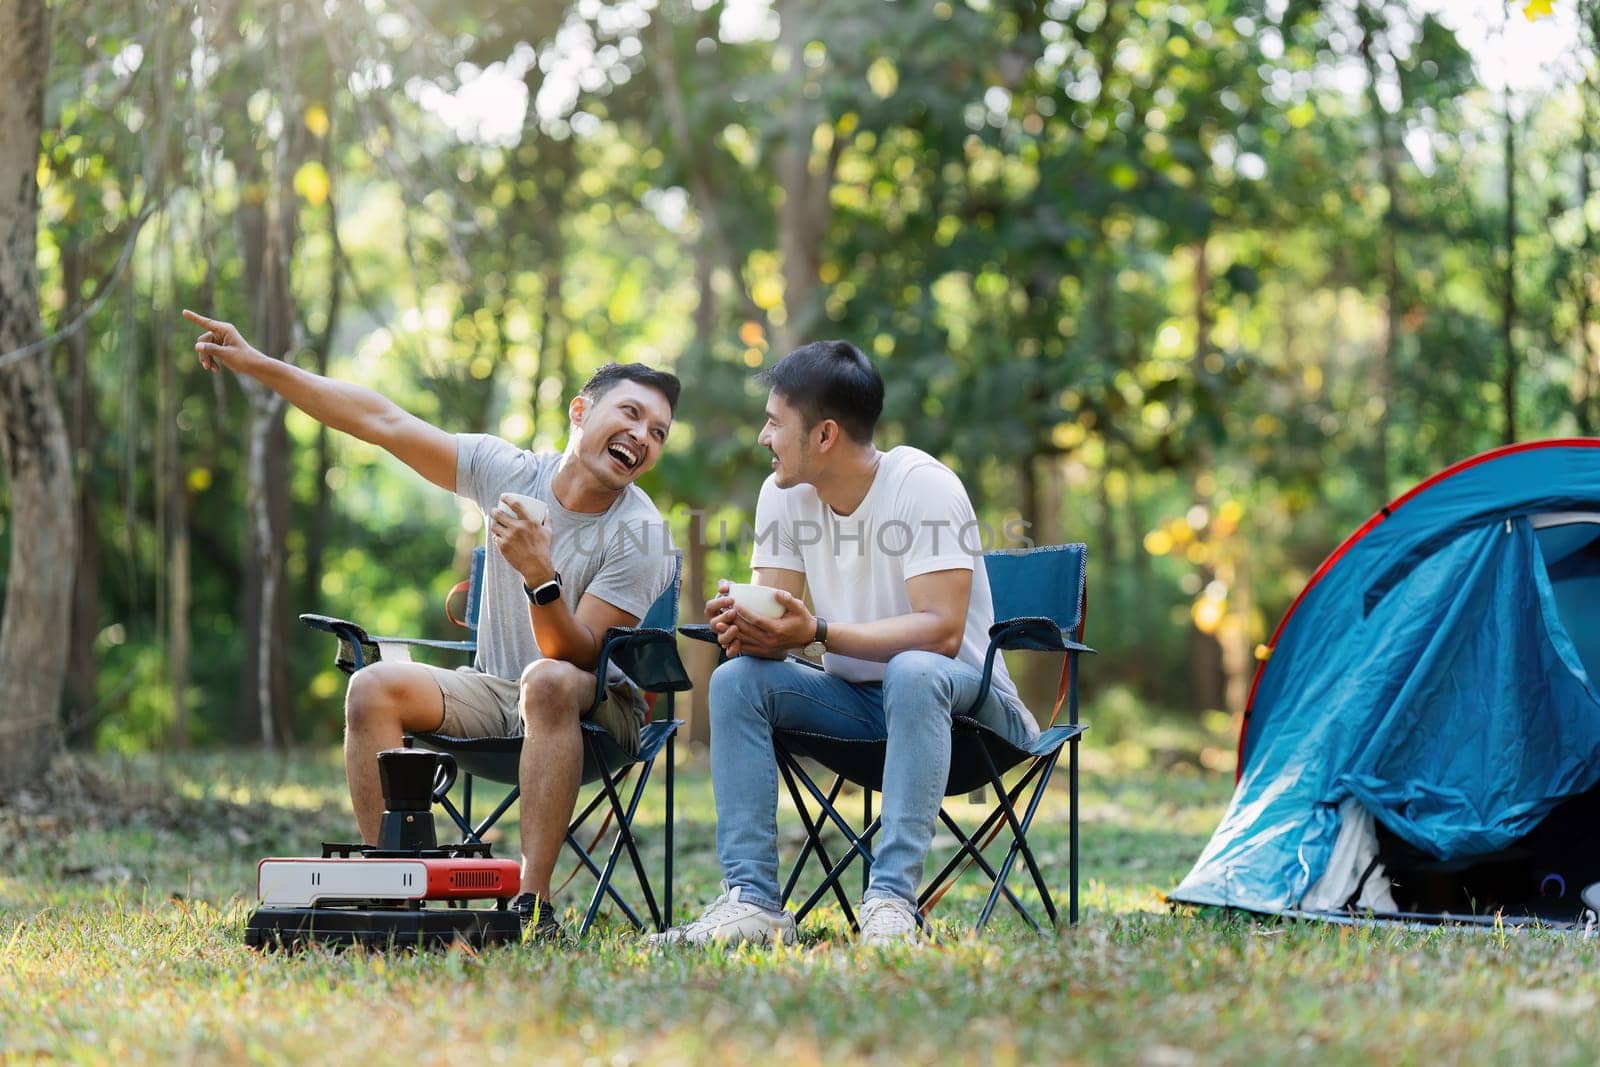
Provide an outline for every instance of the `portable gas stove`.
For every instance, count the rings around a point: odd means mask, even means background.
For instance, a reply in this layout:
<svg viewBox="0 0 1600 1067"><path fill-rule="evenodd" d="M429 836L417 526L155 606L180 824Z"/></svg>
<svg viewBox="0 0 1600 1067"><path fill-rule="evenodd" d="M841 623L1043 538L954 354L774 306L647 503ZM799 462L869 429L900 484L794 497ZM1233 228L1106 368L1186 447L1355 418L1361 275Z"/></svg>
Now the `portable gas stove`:
<svg viewBox="0 0 1600 1067"><path fill-rule="evenodd" d="M455 762L449 755L410 749L390 749L377 756L386 807L377 846L325 843L320 857L264 858L258 865L258 907L247 922L244 941L249 947L297 949L311 944L430 947L462 942L478 947L520 938L520 917L506 905L518 894L520 874L516 861L492 858L488 843L438 846L435 839L431 801L447 792L455 776ZM494 900L493 908L469 908L473 900Z"/></svg>

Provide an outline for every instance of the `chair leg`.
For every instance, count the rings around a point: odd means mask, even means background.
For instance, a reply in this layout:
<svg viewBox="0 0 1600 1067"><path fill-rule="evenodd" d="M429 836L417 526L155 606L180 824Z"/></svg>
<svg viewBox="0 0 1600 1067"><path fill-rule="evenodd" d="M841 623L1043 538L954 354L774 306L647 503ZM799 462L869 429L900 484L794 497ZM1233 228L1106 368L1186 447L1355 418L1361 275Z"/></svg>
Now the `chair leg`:
<svg viewBox="0 0 1600 1067"><path fill-rule="evenodd" d="M860 855L864 863L870 866L873 861L870 849L865 847L866 834L858 835L848 822L831 803L827 803L821 790L799 767L794 758L786 755L799 781L812 796L813 800L823 807L823 812L850 844L853 851Z"/></svg>
<svg viewBox="0 0 1600 1067"><path fill-rule="evenodd" d="M949 814L941 808L939 818L956 837L961 844L961 849L950 862L951 867L960 862L962 856L970 856L972 861L993 881L999 879L995 869L983 856L974 839L967 836ZM1002 891L1005 897L1034 930L1039 930L1039 924L1009 887L1004 887ZM928 903L941 882L936 879L919 896L919 908L926 917L931 910Z"/></svg>
<svg viewBox="0 0 1600 1067"><path fill-rule="evenodd" d="M566 843L580 862L596 880L596 887L586 912L586 918L580 928L580 933L586 931L598 909L597 905L599 900L609 897L631 924L638 929L644 929L645 923L617 890L607 872L598 865L586 847L579 842L577 833L587 821L608 800L604 790L597 790L581 811L576 813L570 823L565 836ZM619 784L626 781L633 768L628 766L614 781Z"/></svg>
<svg viewBox="0 0 1600 1067"><path fill-rule="evenodd" d="M979 747L997 791L997 801L1012 832L1013 840L999 871L999 878L982 911L976 929L981 930L990 916L999 896L1001 887L1009 875L1018 854L1022 856L1032 876L1053 925L1057 923L1057 916L1046 885L1026 838L1026 834L1055 762L1056 754L1041 760L1044 766L1030 801L1027 813L1027 823L1019 822L1010 798L1003 790L999 773L986 749Z"/></svg>
<svg viewBox="0 0 1600 1067"><path fill-rule="evenodd" d="M609 897L634 927L644 930L645 924L608 881L602 882L603 872L600 867L578 841L574 830L569 829L565 841L582 864L597 881L596 895L601 892L600 885L604 885L604 896ZM595 900L591 897L591 908ZM582 929L587 930L587 924Z"/></svg>
<svg viewBox="0 0 1600 1067"><path fill-rule="evenodd" d="M511 806L517 803L520 798L520 786L511 789L506 796L485 819L480 822L471 832L471 841L476 842L481 842L483 834L493 827Z"/></svg>
<svg viewBox="0 0 1600 1067"><path fill-rule="evenodd" d="M438 802L455 825L462 835L461 844L475 844L479 841L469 820L457 807L447 795L439 798Z"/></svg>
<svg viewBox="0 0 1600 1067"><path fill-rule="evenodd" d="M584 807L574 815L571 824L574 830L585 822L605 801L604 791L597 791ZM619 777L619 782L625 778L630 768L623 772L623 776Z"/></svg>
<svg viewBox="0 0 1600 1067"><path fill-rule="evenodd" d="M873 825L873 817L872 790L864 787L863 794L863 815L862 826L864 830ZM862 888L863 900L870 885L870 868L864 865L862 873Z"/></svg>
<svg viewBox="0 0 1600 1067"><path fill-rule="evenodd" d="M472 776L468 774L465 778L463 792L463 809L458 809L448 796L440 799L440 804L462 835L460 844L482 844L483 834L487 833L520 797L520 787L513 787L501 803L480 823L475 826L470 821Z"/></svg>
<svg viewBox="0 0 1600 1067"><path fill-rule="evenodd" d="M1067 740L1069 745L1069 925L1077 925L1079 915L1079 745L1080 734ZM1069 708L1069 725L1079 727L1079 706L1077 685L1079 652L1068 652L1070 669ZM1081 643L1082 627L1081 618L1077 636Z"/></svg>
<svg viewBox="0 0 1600 1067"><path fill-rule="evenodd" d="M857 857L870 855L866 848L881 827L881 819L876 819L857 839L857 843L841 857L839 861L826 871L822 881L796 912L797 920L808 913L830 889L843 903L842 877ZM859 931L859 925L850 909L845 907L846 916L853 931ZM916 916L919 927L922 923L920 914Z"/></svg>
<svg viewBox="0 0 1600 1067"><path fill-rule="evenodd" d="M619 838L625 845L648 908L658 930L665 928L663 913L658 904L641 856L638 850L638 841L633 832L633 825L648 782L650 767L642 769L626 810L626 817L619 827ZM613 785L602 779L615 804L619 798Z"/></svg>
<svg viewBox="0 0 1600 1067"><path fill-rule="evenodd" d="M820 841L820 830L814 838L808 825L808 833L799 855L792 866L780 899L785 904L790 899L808 860ZM801 811L803 822L808 818L809 812L805 807L797 789L793 783L788 782L789 790L797 809ZM843 777L836 775L828 793L829 803L835 801L844 783ZM824 871L832 865L825 855L818 855ZM787 768L780 762L780 770L787 774Z"/></svg>
<svg viewBox="0 0 1600 1067"><path fill-rule="evenodd" d="M673 914L672 902L673 884L675 769L675 729L667 737L665 747L666 764L664 774L665 803L664 832L665 853L664 858L663 912L658 931L664 931L671 925ZM667 711L669 722L673 716L673 698L675 694L669 691Z"/></svg>
<svg viewBox="0 0 1600 1067"><path fill-rule="evenodd" d="M1060 918L1046 882L1041 876L1026 836L1031 829L1040 803L1059 758L1059 750L1044 761L1045 765L1021 820L1022 842L1021 846L1024 857L1034 874L1037 889L1053 927L1059 929Z"/></svg>
<svg viewBox="0 0 1600 1067"><path fill-rule="evenodd" d="M881 825L881 819L875 821L859 836L847 821L823 795L821 790L798 765L793 756L780 746L774 746L779 753L780 768L786 761L794 774L822 809L823 813L845 838L850 847L838 863L829 870L822 883L796 915L804 915L830 887L843 903L844 897L839 881L848 866L858 855L869 875L873 857L869 844ZM820 833L816 830L807 830L817 836L820 842ZM851 915L853 929L857 927Z"/></svg>
<svg viewBox="0 0 1600 1067"><path fill-rule="evenodd" d="M580 936L590 928L596 915L601 901L610 884L616 865L623 849L627 851L651 916L657 928L661 927L662 917L632 835L631 825L649 778L650 764L640 766L640 772L628 805L624 807L615 789L611 776L601 772L600 784L618 821L618 836L611 849L601 879L579 932ZM636 926L643 926L635 919Z"/></svg>
<svg viewBox="0 0 1600 1067"><path fill-rule="evenodd" d="M937 875L928 881L926 887L919 895L919 902L936 898L946 883L956 876L957 868L961 866L964 853L959 853L947 862ZM996 805L989 810L977 829L971 836L972 840L988 842L992 840L994 828L1004 817L1001 809ZM1041 765L1037 761L1032 764L1008 793L1013 806L1017 803L1023 791L1039 772Z"/></svg>
<svg viewBox="0 0 1600 1067"><path fill-rule="evenodd" d="M1069 925L1076 926L1079 919L1079 814L1078 801L1079 785L1078 738L1068 740L1069 748L1069 908L1068 917ZM1074 691L1074 706L1073 719L1076 723L1076 695Z"/></svg>
<svg viewBox="0 0 1600 1067"><path fill-rule="evenodd" d="M796 923L803 919L828 888L832 888L852 929L857 929L857 922L846 895L836 881L830 881L826 875L832 864L821 841L821 822L813 823L795 781L796 774L810 786L810 781L798 767L791 767L792 759L785 750L778 749L778 766L790 792L807 833L806 847L815 851L824 866L825 877L822 884L796 913ZM805 855L804 851L790 879L791 886L797 878ZM782 902L787 903L790 889L786 889ZM835 782L834 796L840 783Z"/></svg>

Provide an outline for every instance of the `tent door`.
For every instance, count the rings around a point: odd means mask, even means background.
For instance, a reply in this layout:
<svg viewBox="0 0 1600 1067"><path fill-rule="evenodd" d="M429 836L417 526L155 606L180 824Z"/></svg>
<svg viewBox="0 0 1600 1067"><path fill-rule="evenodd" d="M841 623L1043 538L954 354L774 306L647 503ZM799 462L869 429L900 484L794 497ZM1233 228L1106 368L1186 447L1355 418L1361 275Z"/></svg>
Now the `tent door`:
<svg viewBox="0 0 1600 1067"><path fill-rule="evenodd" d="M1591 688L1600 689L1600 513L1567 512L1536 515L1530 518L1551 583L1560 620L1575 648L1589 680Z"/></svg>

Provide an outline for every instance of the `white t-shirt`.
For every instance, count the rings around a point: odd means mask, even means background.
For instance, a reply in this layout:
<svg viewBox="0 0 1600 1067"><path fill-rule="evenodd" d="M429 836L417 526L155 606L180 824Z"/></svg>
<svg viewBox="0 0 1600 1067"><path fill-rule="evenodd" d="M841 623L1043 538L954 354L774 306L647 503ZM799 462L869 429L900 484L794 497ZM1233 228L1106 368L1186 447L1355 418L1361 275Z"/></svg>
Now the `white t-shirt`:
<svg viewBox="0 0 1600 1067"><path fill-rule="evenodd" d="M937 571L961 569L973 572L964 636L957 659L981 672L994 613L986 569L981 563L982 537L971 502L958 476L935 458L917 449L903 445L882 454L874 482L851 516L839 516L820 500L813 485L804 484L781 490L769 476L758 498L752 568L779 568L805 573L816 612L831 622L870 622L911 613L906 580ZM850 682L882 681L886 664L827 653L823 661L826 671ZM992 679L995 690L1014 702L1018 694L1001 658L997 656Z"/></svg>

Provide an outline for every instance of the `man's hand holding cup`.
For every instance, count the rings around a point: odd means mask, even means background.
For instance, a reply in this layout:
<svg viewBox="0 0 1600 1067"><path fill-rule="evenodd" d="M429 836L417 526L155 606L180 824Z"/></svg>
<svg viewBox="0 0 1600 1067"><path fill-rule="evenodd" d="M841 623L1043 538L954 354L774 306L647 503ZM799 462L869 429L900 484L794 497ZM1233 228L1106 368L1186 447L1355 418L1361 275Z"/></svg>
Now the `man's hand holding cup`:
<svg viewBox="0 0 1600 1067"><path fill-rule="evenodd" d="M548 522L548 508L543 501L525 494L503 493L489 515L491 538L507 562L521 574L525 583L535 588L551 580L555 573L551 555L551 532Z"/></svg>
<svg viewBox="0 0 1600 1067"><path fill-rule="evenodd" d="M747 654L770 659L783 659L792 649L804 646L815 632L815 623L802 601L783 590L747 583L734 583L720 579L718 583L718 596L707 603L706 608L711 627L727 655Z"/></svg>

